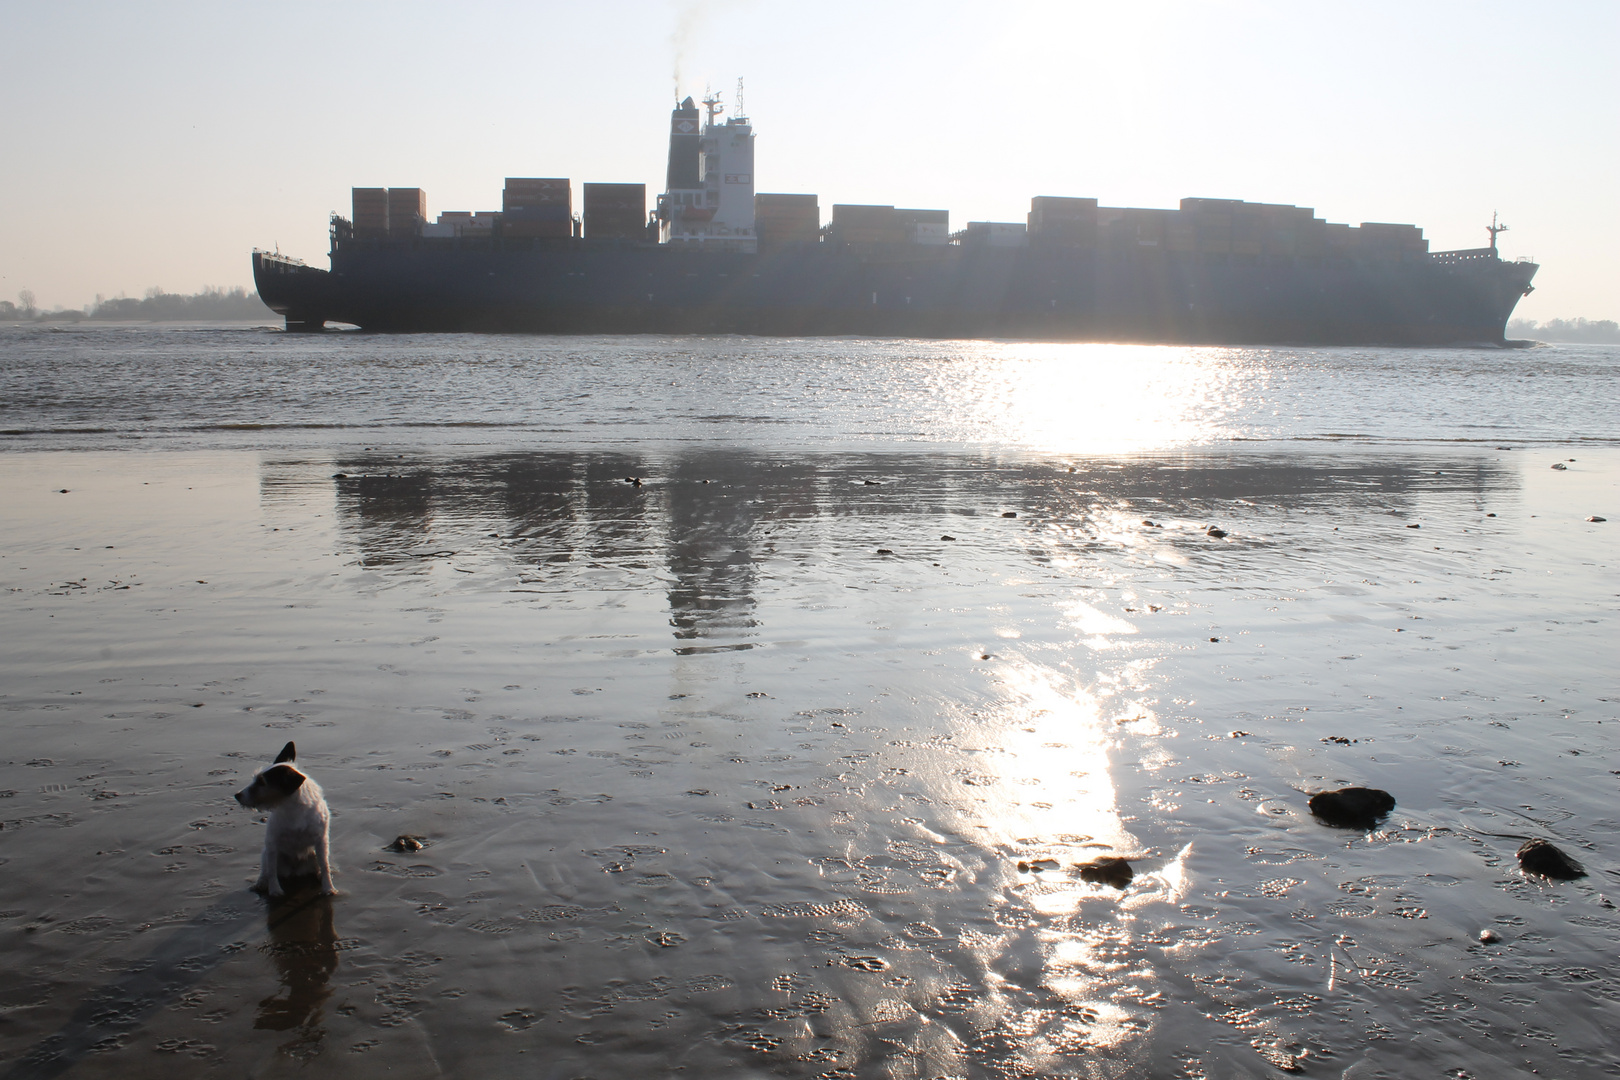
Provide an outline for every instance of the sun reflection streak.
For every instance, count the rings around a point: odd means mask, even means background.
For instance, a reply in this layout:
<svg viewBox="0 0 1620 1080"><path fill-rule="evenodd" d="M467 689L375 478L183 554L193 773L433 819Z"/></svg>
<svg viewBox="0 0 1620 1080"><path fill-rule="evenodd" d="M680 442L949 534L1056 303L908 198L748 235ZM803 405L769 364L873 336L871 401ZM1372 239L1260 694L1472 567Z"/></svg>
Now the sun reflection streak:
<svg viewBox="0 0 1620 1080"><path fill-rule="evenodd" d="M1008 343L970 358L978 364L974 370L944 369L939 389L951 412L1001 441L1043 451L1097 454L1147 451L1223 441L1245 433L1230 421L1243 410L1245 394L1253 379L1254 355L1243 350L1166 346L1089 344Z"/></svg>
<svg viewBox="0 0 1620 1080"><path fill-rule="evenodd" d="M1029 931L1039 951L1042 987L1066 1003L1062 1013L1083 1017L1084 1042L1095 1047L1120 1047L1152 1030L1152 1011L1144 1007L1160 978L1139 938L1156 909L1180 904L1189 890L1190 843L1161 865L1144 865L1151 856L1130 829L1120 807L1110 759L1127 740L1157 729L1157 717L1138 697L1150 659L1127 662L1088 686L1070 673L1028 662L1012 662L1001 672L1008 699L1000 738L1002 752L992 756L1005 797L985 811L1001 844L1031 868L1011 894L1034 920ZM1099 640L1137 632L1131 622L1079 602L1067 612L1075 630ZM1136 862L1136 877L1127 890L1083 880L1076 866L1103 855L1123 856ZM1044 1033L1060 1042L1067 1038L1054 1029Z"/></svg>
<svg viewBox="0 0 1620 1080"><path fill-rule="evenodd" d="M1013 663L1001 674L1014 703L1007 710L1002 741L1007 752L996 760L1005 791L1036 791L1036 798L1027 802L1008 801L989 813L1004 841L1022 848L1050 849L1055 857L1102 850L1132 852L1137 843L1120 822L1107 754L1113 738L1112 724L1104 719L1104 700L1066 674L1031 663Z"/></svg>

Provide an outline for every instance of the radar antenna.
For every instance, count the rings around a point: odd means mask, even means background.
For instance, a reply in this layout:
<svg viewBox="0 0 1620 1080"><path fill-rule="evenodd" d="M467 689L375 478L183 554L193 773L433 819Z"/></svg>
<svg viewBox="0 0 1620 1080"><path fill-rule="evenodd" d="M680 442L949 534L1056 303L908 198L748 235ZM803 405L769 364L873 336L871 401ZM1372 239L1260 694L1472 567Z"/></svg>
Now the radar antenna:
<svg viewBox="0 0 1620 1080"><path fill-rule="evenodd" d="M707 94L702 101L707 110L708 116L707 123L712 126L715 122L715 116L724 111L724 107L721 103L721 95L718 91Z"/></svg>
<svg viewBox="0 0 1620 1080"><path fill-rule="evenodd" d="M1490 243L1489 250L1495 253L1497 250L1497 237L1499 233L1508 231L1509 227L1504 224L1499 225L1497 222L1497 213L1493 211L1492 225L1487 228L1490 235Z"/></svg>

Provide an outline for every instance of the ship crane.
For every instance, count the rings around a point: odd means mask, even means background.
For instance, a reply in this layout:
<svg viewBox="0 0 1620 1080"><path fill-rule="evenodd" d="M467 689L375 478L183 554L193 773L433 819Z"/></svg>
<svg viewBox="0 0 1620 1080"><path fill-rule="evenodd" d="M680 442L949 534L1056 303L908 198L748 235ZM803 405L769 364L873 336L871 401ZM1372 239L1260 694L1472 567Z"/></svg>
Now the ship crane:
<svg viewBox="0 0 1620 1080"><path fill-rule="evenodd" d="M1497 238L1498 234L1509 230L1508 226L1504 224L1499 225L1497 222L1497 213L1493 211L1493 218L1491 226L1487 228L1490 235L1490 243L1489 248L1494 254L1497 250Z"/></svg>

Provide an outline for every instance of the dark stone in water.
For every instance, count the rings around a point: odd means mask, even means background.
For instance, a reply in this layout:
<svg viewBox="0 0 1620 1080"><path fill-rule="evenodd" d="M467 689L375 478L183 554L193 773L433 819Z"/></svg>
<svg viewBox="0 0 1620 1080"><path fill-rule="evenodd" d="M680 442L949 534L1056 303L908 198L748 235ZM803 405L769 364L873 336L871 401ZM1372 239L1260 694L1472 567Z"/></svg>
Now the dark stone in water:
<svg viewBox="0 0 1620 1080"><path fill-rule="evenodd" d="M1127 860L1117 857L1103 857L1079 865L1078 870L1083 881L1109 885L1122 890L1126 888L1134 878L1134 872Z"/></svg>
<svg viewBox="0 0 1620 1080"><path fill-rule="evenodd" d="M402 834L384 848L386 850L397 853L412 853L420 851L428 845L423 838L406 834Z"/></svg>
<svg viewBox="0 0 1620 1080"><path fill-rule="evenodd" d="M1394 809L1396 802L1392 795L1383 790L1363 787L1350 787L1331 791L1320 792L1311 796L1308 803L1311 813L1326 824L1344 828L1369 829L1376 827L1380 819Z"/></svg>
<svg viewBox="0 0 1620 1080"><path fill-rule="evenodd" d="M956 537L947 534L941 536L939 540L948 542L951 541L955 541Z"/></svg>
<svg viewBox="0 0 1620 1080"><path fill-rule="evenodd" d="M1018 516L1016 512L1008 511L1001 514L1002 518L1015 518Z"/></svg>
<svg viewBox="0 0 1620 1080"><path fill-rule="evenodd" d="M1490 944L1500 942L1501 939L1499 934L1492 930L1487 928L1480 931L1478 935L1478 939L1481 943Z"/></svg>
<svg viewBox="0 0 1620 1080"><path fill-rule="evenodd" d="M1206 531L1206 535L1212 538L1219 539L1224 538L1228 535L1226 531L1214 526L1210 526Z"/></svg>
<svg viewBox="0 0 1620 1080"><path fill-rule="evenodd" d="M1527 841L1518 849L1517 855L1521 868L1526 872L1553 879L1567 880L1583 877L1586 873L1582 866L1548 841L1539 838Z"/></svg>

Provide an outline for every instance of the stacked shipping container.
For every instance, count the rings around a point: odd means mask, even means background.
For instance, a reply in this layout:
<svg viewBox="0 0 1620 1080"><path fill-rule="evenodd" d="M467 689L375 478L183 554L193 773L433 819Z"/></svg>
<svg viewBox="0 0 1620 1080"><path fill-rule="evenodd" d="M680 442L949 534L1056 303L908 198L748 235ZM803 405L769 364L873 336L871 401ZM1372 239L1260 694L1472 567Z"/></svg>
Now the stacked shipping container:
<svg viewBox="0 0 1620 1080"><path fill-rule="evenodd" d="M1033 198L1026 224L971 221L959 236L963 245L1001 247L1037 245L1158 247L1171 252L1219 255L1315 258L1330 255L1389 260L1424 258L1429 245L1415 225L1365 222L1358 228L1317 219L1312 208L1227 199L1187 198L1174 210L1099 207L1096 199L1042 196ZM428 226L425 194L421 188L352 188L353 233L356 238L475 237L567 238L578 234L572 208L571 182L566 178L506 178L501 212L448 211ZM839 204L833 206L828 238L834 243L864 245L944 245L949 239L949 214L945 210L899 209L889 205ZM642 241L648 238L645 184L584 184L583 217L586 238ZM821 238L819 202L814 194L760 194L753 199L756 236L762 244L813 243Z"/></svg>
<svg viewBox="0 0 1620 1080"><path fill-rule="evenodd" d="M647 234L647 220L645 184L585 183L583 187L583 213L584 235L586 239L614 239L643 240Z"/></svg>
<svg viewBox="0 0 1620 1080"><path fill-rule="evenodd" d="M756 237L760 245L792 243L813 243L819 241L820 225L818 198L815 194L777 194L757 193L754 198Z"/></svg>
<svg viewBox="0 0 1620 1080"><path fill-rule="evenodd" d="M514 178L508 177L503 190L502 231L503 236L524 237L568 238L573 234L572 221L571 183L568 178Z"/></svg>
<svg viewBox="0 0 1620 1080"><path fill-rule="evenodd" d="M1031 243L1073 245L1088 245L1096 242L1098 202L1093 198L1053 197L1033 197L1027 221L1027 229Z"/></svg>
<svg viewBox="0 0 1620 1080"><path fill-rule="evenodd" d="M427 220L425 192L419 188L389 188L387 192L388 234L392 237L408 237L418 235L421 227Z"/></svg>
<svg viewBox="0 0 1620 1080"><path fill-rule="evenodd" d="M356 238L375 239L386 237L388 230L388 195L386 188L357 188L352 188L352 221Z"/></svg>

